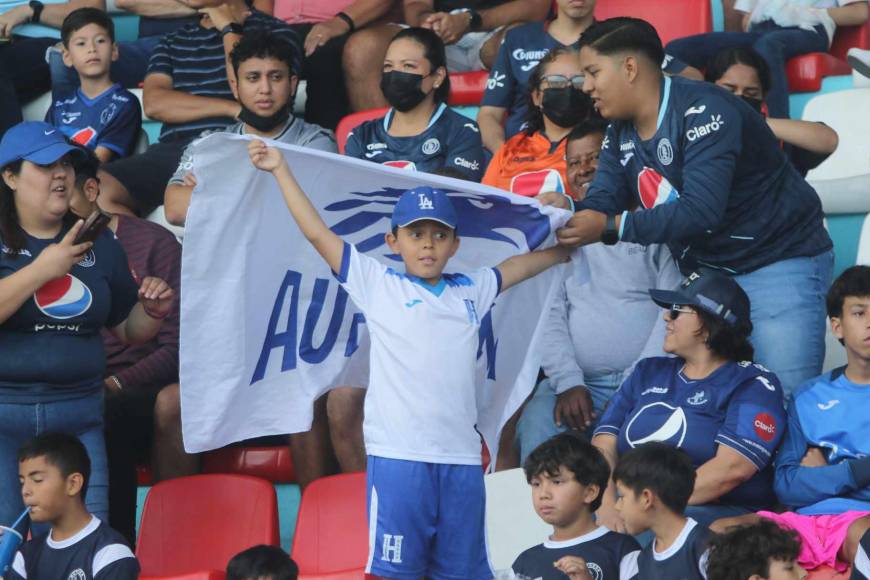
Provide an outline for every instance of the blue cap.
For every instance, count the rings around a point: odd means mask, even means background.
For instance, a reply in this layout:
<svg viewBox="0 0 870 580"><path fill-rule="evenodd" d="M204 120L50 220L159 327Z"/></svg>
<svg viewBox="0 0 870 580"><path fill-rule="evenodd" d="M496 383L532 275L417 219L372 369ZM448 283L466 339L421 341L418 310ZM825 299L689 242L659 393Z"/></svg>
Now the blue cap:
<svg viewBox="0 0 870 580"><path fill-rule="evenodd" d="M750 300L746 293L732 277L709 269L701 269L691 273L675 290L650 289L649 294L658 305L665 308L688 305L704 310L731 325L739 323L746 324L750 322Z"/></svg>
<svg viewBox="0 0 870 580"><path fill-rule="evenodd" d="M458 221L454 206L444 191L426 186L422 186L407 191L400 197L393 211L391 223L393 228L400 227L405 227L415 222L423 220L432 220L441 223L450 228L455 229Z"/></svg>
<svg viewBox="0 0 870 580"><path fill-rule="evenodd" d="M6 131L0 143L0 168L19 160L26 160L39 165L50 165L68 153L73 152L79 155L83 155L83 151L78 147L69 143L66 138L58 129L44 122L32 121L26 121L18 124Z"/></svg>

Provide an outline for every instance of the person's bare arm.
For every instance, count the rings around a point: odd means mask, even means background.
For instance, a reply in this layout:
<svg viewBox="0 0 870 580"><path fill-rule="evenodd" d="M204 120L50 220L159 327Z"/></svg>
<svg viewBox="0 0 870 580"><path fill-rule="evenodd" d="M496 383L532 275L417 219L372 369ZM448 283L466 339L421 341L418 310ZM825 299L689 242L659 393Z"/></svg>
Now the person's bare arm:
<svg viewBox="0 0 870 580"><path fill-rule="evenodd" d="M838 26L858 26L862 25L867 21L870 14L870 9L868 9L868 2L856 2L845 6L828 8L828 12L831 17Z"/></svg>
<svg viewBox="0 0 870 580"><path fill-rule="evenodd" d="M192 193L194 185L170 183L165 190L164 199L164 213L167 221L171 224L177 226L185 226L186 214L190 205Z"/></svg>
<svg viewBox="0 0 870 580"><path fill-rule="evenodd" d="M40 17L40 24L59 29L67 15L74 10L85 7L92 7L105 10L105 0L70 0L69 2L54 4L45 4ZM33 16L33 10L27 3L4 12L0 17L0 38L7 38L13 34L17 26L30 22Z"/></svg>
<svg viewBox="0 0 870 580"><path fill-rule="evenodd" d="M501 276L501 287L503 291L523 281L536 275L557 264L569 261L570 250L562 246L556 246L544 250L540 250L514 256L500 263L497 267Z"/></svg>
<svg viewBox="0 0 870 580"><path fill-rule="evenodd" d="M731 448L724 445L719 445L715 456L696 469L696 479L693 493L689 501L689 505L701 505L716 501L721 497L752 477L758 471L753 462Z"/></svg>
<svg viewBox="0 0 870 580"><path fill-rule="evenodd" d="M483 144L488 150L494 153L505 143L505 131L501 123L507 108L494 106L481 106L478 113L477 120L481 133Z"/></svg>
<svg viewBox="0 0 870 580"><path fill-rule="evenodd" d="M196 10L177 0L115 0L116 7L140 16L155 18L171 18L191 16L196 14Z"/></svg>
<svg viewBox="0 0 870 580"><path fill-rule="evenodd" d="M815 153L828 154L833 153L838 145L838 135L832 128L822 123L801 120L768 118L767 123L777 138L787 143Z"/></svg>
<svg viewBox="0 0 870 580"><path fill-rule="evenodd" d="M482 30L493 30L501 26L519 22L543 20L547 17L552 3L548 0L513 0L492 8L479 10L482 20Z"/></svg>
<svg viewBox="0 0 870 580"><path fill-rule="evenodd" d="M171 76L161 73L153 73L145 76L143 95L143 102L145 114L152 119L166 123L185 123L211 117L223 117L236 118L241 111L241 107L236 101L225 99L192 95L181 91L174 90Z"/></svg>
<svg viewBox="0 0 870 580"><path fill-rule="evenodd" d="M353 21L355 29L359 29L380 18L388 12L392 5L392 0L355 0L342 11ZM305 54L308 56L331 39L350 32L350 28L347 22L337 16L325 21L315 24L309 32L304 41Z"/></svg>
<svg viewBox="0 0 870 580"><path fill-rule="evenodd" d="M253 7L258 10L267 14L272 15L274 14L274 8L275 0L253 0Z"/></svg>
<svg viewBox="0 0 870 580"><path fill-rule="evenodd" d="M93 151L101 163L106 163L110 161L115 157L115 153L111 150L103 146L99 146Z"/></svg>
<svg viewBox="0 0 870 580"><path fill-rule="evenodd" d="M608 484L602 495L602 504L596 513L596 517L599 523L614 531L624 532L625 528L621 517L615 508L616 498L616 487L611 478L608 478ZM612 474L618 460L617 437L608 433L603 433L594 436L591 441L592 445L599 449L609 465Z"/></svg>
<svg viewBox="0 0 870 580"><path fill-rule="evenodd" d="M434 0L404 0L403 7L405 24L414 27L421 26L426 18L434 13Z"/></svg>

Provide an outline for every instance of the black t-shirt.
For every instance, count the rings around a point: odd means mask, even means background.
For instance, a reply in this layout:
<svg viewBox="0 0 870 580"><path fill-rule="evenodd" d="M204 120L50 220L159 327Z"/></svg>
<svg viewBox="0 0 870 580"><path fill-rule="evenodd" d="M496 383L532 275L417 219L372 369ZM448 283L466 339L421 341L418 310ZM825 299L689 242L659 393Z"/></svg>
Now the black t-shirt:
<svg viewBox="0 0 870 580"><path fill-rule="evenodd" d="M191 24L197 24L200 18L199 16L195 15L194 16L170 18L140 17L139 22L138 37L141 38L153 36L162 36L174 32L184 26Z"/></svg>

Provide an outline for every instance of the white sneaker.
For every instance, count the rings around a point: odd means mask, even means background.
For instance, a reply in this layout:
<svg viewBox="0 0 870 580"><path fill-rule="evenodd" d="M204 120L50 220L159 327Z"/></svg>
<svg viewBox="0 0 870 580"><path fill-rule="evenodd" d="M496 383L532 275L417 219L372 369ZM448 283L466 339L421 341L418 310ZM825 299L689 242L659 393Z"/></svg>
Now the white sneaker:
<svg viewBox="0 0 870 580"><path fill-rule="evenodd" d="M847 61L852 68L863 76L870 78L870 50L865 50L857 48L852 48L847 51Z"/></svg>

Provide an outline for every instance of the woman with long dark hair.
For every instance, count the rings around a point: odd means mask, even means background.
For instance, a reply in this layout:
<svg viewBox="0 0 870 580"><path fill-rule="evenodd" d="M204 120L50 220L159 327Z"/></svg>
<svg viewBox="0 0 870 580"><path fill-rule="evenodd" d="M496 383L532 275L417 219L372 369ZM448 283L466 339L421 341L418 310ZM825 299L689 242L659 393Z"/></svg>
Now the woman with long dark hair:
<svg viewBox="0 0 870 580"><path fill-rule="evenodd" d="M131 275L124 252L110 231L99 232L92 241L74 242L84 223L69 212L74 180L73 163L81 151L67 142L60 132L44 122L24 122L7 131L0 143L0 352L0 522L11 522L23 507L18 476L17 450L25 440L49 430L76 434L87 448L92 467L86 495L89 512L108 522L108 476L103 431L103 406L105 358L100 330L106 327L124 343L142 343L154 337L171 308L174 291L160 278L145 277L138 289Z"/></svg>
<svg viewBox="0 0 870 580"><path fill-rule="evenodd" d="M611 400L591 440L614 466L619 455L646 442L658 441L677 447L688 453L696 468L696 481L686 514L705 526L722 517L739 515L771 507L776 501L773 488L773 457L786 427L782 388L776 376L753 360L754 350L749 340L752 329L750 299L733 278L711 270L700 270L692 273L674 290L649 290L653 301L665 309L666 331L663 351L675 356L642 359ZM601 523L620 531L623 524L614 508L615 495L612 485L606 491L598 516Z"/></svg>
<svg viewBox="0 0 870 580"><path fill-rule="evenodd" d="M390 43L384 61L381 89L391 108L384 117L366 122L355 128L349 135L345 151L347 155L404 169L418 170L431 173L443 168L456 170L470 180L479 181L482 176L485 162L479 128L476 123L449 108L446 101L450 90L450 81L447 74L444 44L434 31L422 28L406 28L399 32Z"/></svg>
<svg viewBox="0 0 870 580"><path fill-rule="evenodd" d="M578 51L568 48L555 48L543 58L530 76L528 86L528 106L525 124L522 131L510 139L495 153L482 182L523 196L535 196L548 192L558 192L570 196L565 161L567 136L575 126L588 117L592 111L591 99L582 92L583 77Z"/></svg>

